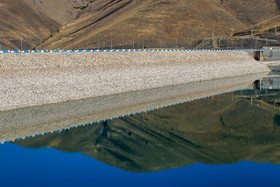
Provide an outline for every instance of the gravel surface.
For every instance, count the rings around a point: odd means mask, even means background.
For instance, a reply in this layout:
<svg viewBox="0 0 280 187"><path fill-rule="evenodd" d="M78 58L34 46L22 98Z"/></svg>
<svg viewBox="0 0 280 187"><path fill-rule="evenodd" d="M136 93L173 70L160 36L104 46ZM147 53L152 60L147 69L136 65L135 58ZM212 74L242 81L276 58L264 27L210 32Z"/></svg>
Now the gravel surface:
<svg viewBox="0 0 280 187"><path fill-rule="evenodd" d="M25 107L47 104L93 97L109 95L127 92L168 86L223 78L228 77L239 76L269 71L266 65L256 61L246 52L240 51L186 51L162 52L158 51L150 52L145 51L141 52L100 52L78 53L44 53L0 54L0 111L15 109Z"/></svg>

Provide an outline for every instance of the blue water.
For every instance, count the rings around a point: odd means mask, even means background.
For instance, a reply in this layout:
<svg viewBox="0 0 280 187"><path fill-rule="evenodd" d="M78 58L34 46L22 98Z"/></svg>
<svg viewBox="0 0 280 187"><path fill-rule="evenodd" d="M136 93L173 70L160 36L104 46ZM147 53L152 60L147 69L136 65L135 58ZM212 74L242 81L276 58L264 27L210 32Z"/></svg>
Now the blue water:
<svg viewBox="0 0 280 187"><path fill-rule="evenodd" d="M118 169L100 162L92 158L79 153L69 153L49 148L41 148L39 149L27 148L11 144L0 145L0 187L13 186L142 186L232 186L279 186L279 179L280 165L256 163L243 161L233 165L213 165L197 164L182 168L172 169L151 173L134 173Z"/></svg>
<svg viewBox="0 0 280 187"><path fill-rule="evenodd" d="M140 186L187 186L191 187L208 186L224 186L228 187L245 186L267 186L272 187L280 186L278 176L280 172L279 158L280 146L280 105L274 103L280 97L279 92L271 91L265 91L267 95L262 93L256 96L254 101L243 96L253 97L257 93L253 90L232 95L230 94L201 100L158 110L139 115L129 116L111 121L72 129L16 141L15 144L7 143L0 146L0 187L19 186L118 186ZM262 161L267 163L257 163L251 161ZM171 169L164 168L180 167ZM196 164L186 166L192 163Z"/></svg>

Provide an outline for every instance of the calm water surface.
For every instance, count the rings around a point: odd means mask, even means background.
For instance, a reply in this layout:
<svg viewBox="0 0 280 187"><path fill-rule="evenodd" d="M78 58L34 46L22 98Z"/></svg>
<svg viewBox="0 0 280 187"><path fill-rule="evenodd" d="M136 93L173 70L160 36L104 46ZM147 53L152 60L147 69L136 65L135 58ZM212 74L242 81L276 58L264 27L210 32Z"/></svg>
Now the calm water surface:
<svg viewBox="0 0 280 187"><path fill-rule="evenodd" d="M76 128L60 132L23 140L8 144L0 145L0 186L148 186L279 186L280 160L280 108L278 104L280 100L279 89L269 90L270 89L259 90L255 89L227 94L191 102L162 109L84 127Z"/></svg>

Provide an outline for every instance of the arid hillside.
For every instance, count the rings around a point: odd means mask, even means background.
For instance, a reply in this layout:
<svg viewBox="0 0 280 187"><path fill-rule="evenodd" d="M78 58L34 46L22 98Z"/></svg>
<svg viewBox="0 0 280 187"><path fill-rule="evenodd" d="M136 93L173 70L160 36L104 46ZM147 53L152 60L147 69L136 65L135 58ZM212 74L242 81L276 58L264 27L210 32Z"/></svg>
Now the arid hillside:
<svg viewBox="0 0 280 187"><path fill-rule="evenodd" d="M80 6L84 4L87 0L49 0L45 1L41 0L0 0L0 33L2 41L2 49L19 49L21 45L21 38L23 41L23 48L28 49L32 48L40 43L40 39L43 40L49 37L53 34L58 31L61 26L72 21L76 18L78 13L81 9L74 9L73 6Z"/></svg>
<svg viewBox="0 0 280 187"><path fill-rule="evenodd" d="M274 17L247 28L240 32L233 34L236 36L247 36L265 38L277 38L280 32L280 16L276 16Z"/></svg>
<svg viewBox="0 0 280 187"><path fill-rule="evenodd" d="M256 24L276 16L279 14L278 1L272 0L248 0L246 1L240 0L158 0L62 0L56 1L52 0L48 1L30 0L15 1L1 0L0 10L5 13L0 15L0 21L1 23L0 32L3 36L4 47L13 48L20 48L20 32L24 35L24 45L26 48L35 47L39 48L40 38L40 32L43 36L41 49L53 49L57 48L64 49L99 48L110 48L111 46L115 48L132 48L134 43L134 48L147 47L177 47L186 46L194 40L215 38L220 37L227 37L236 32L239 32Z"/></svg>
<svg viewBox="0 0 280 187"><path fill-rule="evenodd" d="M75 48L98 48L98 37L99 39L99 48L110 48L111 44L111 36L113 48L132 48L134 42L135 48L146 47L178 47L188 45L187 43L193 40L217 37L224 37L229 36L234 32L240 31L252 25L275 16L279 13L276 2L273 0L259 1L255 0L245 1L237 1L199 0L195 1L189 0L180 0L176 1L168 0L147 0L143 1L137 0L107 1L96 0L85 9L83 15L79 18L63 27L58 35L53 37L46 41L47 48L64 48L68 49Z"/></svg>

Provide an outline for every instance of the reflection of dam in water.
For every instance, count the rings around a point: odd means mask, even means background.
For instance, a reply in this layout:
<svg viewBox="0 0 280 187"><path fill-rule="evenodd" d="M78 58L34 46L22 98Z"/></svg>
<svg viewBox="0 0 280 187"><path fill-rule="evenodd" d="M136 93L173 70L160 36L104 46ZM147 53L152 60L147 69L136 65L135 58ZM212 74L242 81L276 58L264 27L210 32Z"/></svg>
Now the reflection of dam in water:
<svg viewBox="0 0 280 187"><path fill-rule="evenodd" d="M275 105L280 103L280 76L276 76L274 75L272 76L264 77L264 78L256 80L253 85L254 85L255 89L249 89L245 91L240 92L238 96L250 99L251 99L251 103L253 99L258 99L268 103L271 103Z"/></svg>
<svg viewBox="0 0 280 187"><path fill-rule="evenodd" d="M174 106L136 115L79 128L73 129L16 142L16 144L28 147L38 148L43 147L50 147L68 152L80 152L90 156L100 161L125 170L139 172L152 172L172 168L176 168L191 165L196 163L215 164L231 164L239 162L243 160L257 162L279 164L280 129L278 124L280 111L276 105L277 110L273 110L271 105L267 106L262 100L262 98L254 100L252 105L248 99L242 96L252 96L256 90L248 90L239 92L217 96Z"/></svg>
<svg viewBox="0 0 280 187"><path fill-rule="evenodd" d="M280 101L280 89L265 89L261 90L248 90L239 93L240 97L242 97L247 98L252 100L255 99L261 100L268 103L275 104L279 105Z"/></svg>
<svg viewBox="0 0 280 187"><path fill-rule="evenodd" d="M253 74L245 76L227 78L201 82L172 86L134 92L128 92L123 94L119 94L73 101L49 105L45 105L1 112L0 113L0 142L12 140L20 138L21 139L39 134L50 133L62 129L67 129L90 123L96 123L100 121L105 121L116 118L158 109L172 105L191 101L223 93L246 88L258 78L266 75L262 73L260 74Z"/></svg>
<svg viewBox="0 0 280 187"><path fill-rule="evenodd" d="M254 82L255 87L260 90L266 89L269 90L275 90L280 89L280 77L278 76L271 76L269 77L265 77Z"/></svg>

